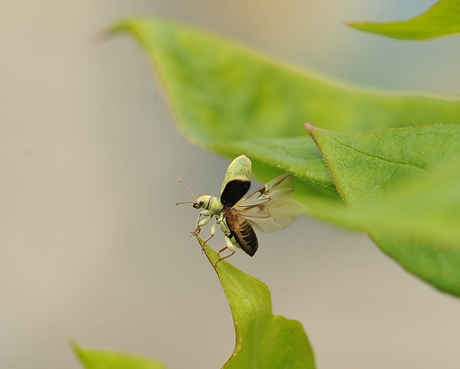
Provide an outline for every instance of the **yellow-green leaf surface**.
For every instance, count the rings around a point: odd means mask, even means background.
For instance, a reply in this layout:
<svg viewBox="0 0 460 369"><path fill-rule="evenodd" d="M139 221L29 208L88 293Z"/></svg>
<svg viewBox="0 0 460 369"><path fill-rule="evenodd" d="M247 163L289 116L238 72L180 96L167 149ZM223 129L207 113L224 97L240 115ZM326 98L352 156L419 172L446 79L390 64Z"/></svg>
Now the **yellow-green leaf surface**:
<svg viewBox="0 0 460 369"><path fill-rule="evenodd" d="M379 92L348 86L263 56L237 44L203 31L177 23L153 18L141 18L125 21L112 28L111 33L127 33L135 37L141 44L158 76L180 131L192 142L230 159L245 153L254 162L253 173L260 180L264 182L283 172L290 171L296 178L296 196L306 207L306 211L312 216L350 228L356 225L347 223L347 210L334 188L321 156L305 132L303 124L307 121L323 128L346 132L359 132L392 127L420 124L451 123L460 124L460 100L454 97Z"/></svg>
<svg viewBox="0 0 460 369"><path fill-rule="evenodd" d="M106 351L84 349L73 343L73 348L82 365L86 369L167 369L159 362L148 359L138 356Z"/></svg>
<svg viewBox="0 0 460 369"><path fill-rule="evenodd" d="M370 32L397 39L416 40L426 40L453 35L460 34L460 0L440 0L439 2L422 15L406 21L391 22L385 23L357 22L348 23L352 27L364 31Z"/></svg>
<svg viewBox="0 0 460 369"><path fill-rule="evenodd" d="M364 134L345 134L331 132L308 126L309 132L314 139L324 156L333 179L340 193L352 210L352 215L363 227L382 250L401 264L404 268L440 289L460 297L460 125L437 125L432 126L391 129Z"/></svg>
<svg viewBox="0 0 460 369"><path fill-rule="evenodd" d="M273 315L270 292L265 284L237 269L225 261L221 261L217 265L216 272L226 295L233 316L236 338L235 348L229 360L222 368L229 369L245 369L249 368L268 369L300 369L315 368L313 353L307 337L300 323L296 321ZM205 245L205 252L213 268L218 256L214 251Z"/></svg>
<svg viewBox="0 0 460 369"><path fill-rule="evenodd" d="M274 316L272 310L271 295L266 285L255 278L240 271L224 260L215 265L218 255L206 245L204 251L211 265L215 269L228 301L233 318L236 338L234 351L222 368L229 369L245 369L249 368L268 369L315 369L314 355L306 335L299 321L289 320L281 316ZM136 356L118 353L84 349L73 343L74 350L85 369L166 369L161 363ZM205 357L201 366L206 367ZM202 246L202 241L198 236L198 240Z"/></svg>

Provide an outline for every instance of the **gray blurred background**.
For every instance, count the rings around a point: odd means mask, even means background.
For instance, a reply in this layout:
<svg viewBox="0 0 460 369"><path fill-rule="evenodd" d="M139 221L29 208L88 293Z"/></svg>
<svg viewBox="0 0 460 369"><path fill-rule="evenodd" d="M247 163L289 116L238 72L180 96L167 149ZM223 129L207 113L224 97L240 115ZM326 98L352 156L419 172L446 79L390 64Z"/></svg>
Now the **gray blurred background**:
<svg viewBox="0 0 460 369"><path fill-rule="evenodd" d="M188 239L198 213L189 206L175 207L173 203L190 199L176 178L182 178L196 194L217 194L228 163L186 142L177 131L138 45L124 35L100 43L97 33L117 20L134 15L160 15L200 26L249 45L268 54L364 86L393 89L419 89L442 93L460 93L460 39L443 39L428 43L398 42L354 31L344 26L343 21L401 19L423 12L435 1L363 0L339 1L276 0L226 1L197 0L25 1L3 0L0 5L0 97L0 368L21 369L80 368L67 343L70 338L86 346L120 350L162 359L170 368L220 368L234 348L234 332L228 305L213 271L193 239ZM408 274L379 251L364 235L350 233L305 217L287 230L269 235L259 233L261 248L253 259L239 251L231 260L235 266L267 283L272 292L274 313L301 321L310 338L319 369L457 368L460 361L460 301L437 291ZM211 244L216 250L224 244L220 235Z"/></svg>

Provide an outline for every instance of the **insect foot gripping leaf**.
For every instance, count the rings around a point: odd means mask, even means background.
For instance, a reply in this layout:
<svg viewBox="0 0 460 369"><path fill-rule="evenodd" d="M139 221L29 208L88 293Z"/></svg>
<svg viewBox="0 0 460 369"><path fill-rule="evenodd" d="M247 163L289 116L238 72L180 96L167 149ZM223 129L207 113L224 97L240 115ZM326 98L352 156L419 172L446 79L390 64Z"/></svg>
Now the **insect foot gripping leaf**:
<svg viewBox="0 0 460 369"><path fill-rule="evenodd" d="M218 255L203 243L200 237L197 237L198 241L203 249L209 261L214 267L227 298L233 318L236 337L235 349L223 368L228 369L246 369L251 368L266 369L315 369L314 355L306 335L299 321L289 320L279 316L274 316L272 311L271 296L267 286L258 280L240 271L225 261L220 263L215 267L215 263L218 259Z"/></svg>
<svg viewBox="0 0 460 369"><path fill-rule="evenodd" d="M235 246L245 251L248 255L253 256L258 248L258 240L253 226L265 232L271 232L280 230L292 224L301 212L301 205L290 198L294 191L294 183L290 174L285 174L278 177L269 182L263 187L246 198L242 199L250 187L251 162L246 156L242 155L232 161L227 170L221 190L220 198L208 195L201 196L197 200L192 192L187 189L195 199L193 207L197 209L205 208L200 213L197 220L195 230L191 232L192 236L198 236L202 227L215 217L216 221L211 228L211 235L203 242L205 243L214 236L217 224L224 234L226 246L219 251L219 255L227 249L231 252L219 257L216 263L235 254ZM203 215L204 219L200 220Z"/></svg>

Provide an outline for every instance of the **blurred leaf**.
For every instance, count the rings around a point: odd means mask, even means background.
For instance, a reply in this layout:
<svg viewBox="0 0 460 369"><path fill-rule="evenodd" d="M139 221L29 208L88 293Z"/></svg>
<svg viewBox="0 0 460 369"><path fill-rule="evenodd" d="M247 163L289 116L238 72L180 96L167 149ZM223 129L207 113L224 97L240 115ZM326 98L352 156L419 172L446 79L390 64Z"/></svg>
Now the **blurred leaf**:
<svg viewBox="0 0 460 369"><path fill-rule="evenodd" d="M272 311L271 296L266 285L254 278L240 271L225 261L220 261L215 269L225 293L233 316L236 338L235 348L230 358L223 368L228 369L266 368L268 369L315 368L313 352L306 335L300 323L280 316L274 316ZM204 249L209 261L213 267L219 256L206 245Z"/></svg>
<svg viewBox="0 0 460 369"><path fill-rule="evenodd" d="M441 0L425 13L410 20L386 23L350 22L349 25L354 28L364 31L375 33L385 36L399 39L414 40L425 40L454 35L460 33L460 0Z"/></svg>
<svg viewBox="0 0 460 369"><path fill-rule="evenodd" d="M114 352L84 349L73 343L72 346L80 361L85 369L167 369L160 362L147 359L142 357Z"/></svg>
<svg viewBox="0 0 460 369"><path fill-rule="evenodd" d="M253 172L261 183L266 183L284 172L291 172L295 177L295 198L302 203L306 212L314 217L354 230L360 229L347 215L348 211L336 190L327 170L323 157L312 140L308 137L298 137L296 138L282 138L243 140L229 143L218 147L215 151L211 145L210 149L232 159L239 153L243 153L252 159Z"/></svg>
<svg viewBox="0 0 460 369"><path fill-rule="evenodd" d="M329 132L309 126L307 128L323 154L338 190L352 210L352 216L361 223L371 237L383 251L400 263L406 269L444 291L460 297L460 126L450 125L412 127L380 131L364 134L345 134Z"/></svg>
<svg viewBox="0 0 460 369"><path fill-rule="evenodd" d="M202 31L176 23L157 19L141 18L123 22L112 28L111 33L124 32L133 35L142 45L158 75L180 130L191 142L230 159L245 153L253 162L253 174L264 183L282 172L291 171L297 179L296 184L296 198L306 205L306 211L313 216L352 229L357 229L346 215L348 211L335 190L321 156L304 131L303 124L306 120L318 126L336 131L357 132L383 128L417 124L460 123L460 100L448 97L413 94L385 93L357 88L339 83L265 57L241 46Z"/></svg>

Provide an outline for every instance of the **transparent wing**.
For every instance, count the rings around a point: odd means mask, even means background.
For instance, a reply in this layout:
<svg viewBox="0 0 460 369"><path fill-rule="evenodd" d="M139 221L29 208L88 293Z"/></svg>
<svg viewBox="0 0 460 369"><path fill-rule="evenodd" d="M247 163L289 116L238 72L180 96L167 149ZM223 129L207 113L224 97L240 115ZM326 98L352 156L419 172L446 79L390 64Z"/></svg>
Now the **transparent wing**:
<svg viewBox="0 0 460 369"><path fill-rule="evenodd" d="M267 183L264 187L237 203L234 207L237 216L240 216L246 219L257 228L265 232L272 232L280 230L288 226L293 223L301 212L301 205L297 202L289 198L294 192L294 184L290 174L284 174Z"/></svg>
<svg viewBox="0 0 460 369"><path fill-rule="evenodd" d="M269 201L274 200L286 198L290 196L294 193L294 184L291 175L288 173L275 178L269 182L263 187L257 191L237 203L235 207L244 208L251 207L251 206L263 204Z"/></svg>
<svg viewBox="0 0 460 369"><path fill-rule="evenodd" d="M266 203L238 209L236 214L246 219L254 226L264 232L271 232L278 231L288 226L294 222L301 212L301 205L297 202L288 198L283 199L273 200Z"/></svg>

